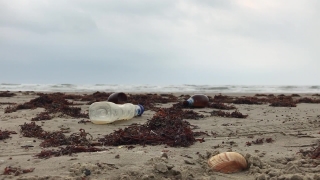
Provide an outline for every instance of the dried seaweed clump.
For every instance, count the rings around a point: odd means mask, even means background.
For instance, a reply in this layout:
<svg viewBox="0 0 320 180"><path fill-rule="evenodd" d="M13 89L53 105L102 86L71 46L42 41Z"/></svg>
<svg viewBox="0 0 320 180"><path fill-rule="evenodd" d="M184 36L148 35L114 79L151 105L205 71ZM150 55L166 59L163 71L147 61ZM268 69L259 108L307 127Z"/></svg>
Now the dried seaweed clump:
<svg viewBox="0 0 320 180"><path fill-rule="evenodd" d="M259 97L260 96L269 96L265 94L255 94L255 96Z"/></svg>
<svg viewBox="0 0 320 180"><path fill-rule="evenodd" d="M204 116L204 115L198 113L192 110L183 110L183 108L185 108L181 102L177 102L179 103L173 104L174 105L170 108L169 108L171 111L175 113L183 119L190 119L197 120L205 117Z"/></svg>
<svg viewBox="0 0 320 180"><path fill-rule="evenodd" d="M273 98L269 100L270 104L270 106L279 107L296 107L296 102L294 101L293 100L291 96L280 95L277 97Z"/></svg>
<svg viewBox="0 0 320 180"><path fill-rule="evenodd" d="M265 101L266 103L266 99L262 98L260 99L256 97L244 97L242 98L238 98L233 101L234 104L257 104L259 105L264 103Z"/></svg>
<svg viewBox="0 0 320 180"><path fill-rule="evenodd" d="M10 138L10 134L17 134L15 131L11 131L5 130L4 131L0 130L0 140L4 140Z"/></svg>
<svg viewBox="0 0 320 180"><path fill-rule="evenodd" d="M71 107L68 105L73 105L73 103L68 101L65 99L65 95L61 93L57 93L49 94L38 93L39 97L33 99L28 102L21 104L13 106L10 106L5 109L5 113L9 113L14 112L21 109L26 109L45 108L45 112L38 114L36 118L31 119L35 121L40 120L50 120L53 116L48 115L51 114L60 113L60 115L58 116L68 115L72 117L79 118L88 118L88 114L82 113L81 112L81 108L77 107Z"/></svg>
<svg viewBox="0 0 320 180"><path fill-rule="evenodd" d="M240 118L245 118L249 115L244 115L237 110L231 113L229 112L225 112L220 110L218 111L213 111L211 112L211 116L216 116L225 117Z"/></svg>
<svg viewBox="0 0 320 180"><path fill-rule="evenodd" d="M90 152L95 152L107 150L104 148L100 148L89 146L81 146L69 145L65 147L58 147L61 149L57 150L43 150L39 153L35 155L36 157L41 158L45 158L56 157L64 155L72 155L73 153Z"/></svg>
<svg viewBox="0 0 320 180"><path fill-rule="evenodd" d="M214 108L217 109L227 110L236 109L236 107L232 105L226 105L222 103L218 102L219 103L210 103L208 107Z"/></svg>
<svg viewBox="0 0 320 180"><path fill-rule="evenodd" d="M298 94L291 94L292 97L302 97Z"/></svg>
<svg viewBox="0 0 320 180"><path fill-rule="evenodd" d="M0 97L9 97L16 96L16 94L14 93L9 92L11 91L3 91L1 92L0 93Z"/></svg>
<svg viewBox="0 0 320 180"><path fill-rule="evenodd" d="M3 174L4 175L12 175L17 176L21 174L33 172L35 168L23 169L21 167L17 167L7 166L9 167L5 167Z"/></svg>
<svg viewBox="0 0 320 180"><path fill-rule="evenodd" d="M42 113L36 114L38 115L30 120L32 121L36 121L49 120L53 118L54 117L50 116L50 114L46 111L44 112L40 112Z"/></svg>
<svg viewBox="0 0 320 180"><path fill-rule="evenodd" d="M81 99L81 101L89 101L89 103L86 103L89 105L95 102L103 101L107 101L108 97L112 94L111 93L101 92L98 91L94 93L89 95L84 95Z"/></svg>
<svg viewBox="0 0 320 180"><path fill-rule="evenodd" d="M58 156L66 155L70 155L74 153L87 152L94 152L106 150L102 148L93 147L97 145L101 147L101 143L92 142L92 136L83 129L79 129L80 133L74 133L69 136L64 135L62 131L58 131L50 132L44 131L41 126L36 125L34 121L30 123L25 123L24 125L20 125L21 127L21 132L24 137L33 137L44 140L40 145L42 147L59 147L60 150L43 150L39 153L34 156L41 158L49 158L53 156L57 157ZM59 146L66 145L66 147L61 147Z"/></svg>
<svg viewBox="0 0 320 180"><path fill-rule="evenodd" d="M62 93L58 93L48 94L38 93L39 97L36 98L31 100L28 102L22 104L16 105L18 106L10 107L6 108L5 113L15 112L15 111L23 109L27 109L44 108L57 107L63 105L70 105L73 103L69 102L63 98L63 94Z"/></svg>
<svg viewBox="0 0 320 180"><path fill-rule="evenodd" d="M91 134L87 133L86 133L84 129L82 129L78 130L81 132L71 134L69 137L65 135L62 131L58 131L48 132L43 130L41 126L35 124L35 122L30 122L32 123L25 123L22 125L20 125L20 131L24 137L33 137L44 140L40 145L42 147L57 147L63 145L71 145L84 146L88 146L92 145L91 142L92 138Z"/></svg>
<svg viewBox="0 0 320 180"><path fill-rule="evenodd" d="M313 146L311 149L307 150L303 150L301 149L298 153L302 154L303 156L307 156L311 158L312 159L320 159L320 142L319 142L317 147L314 148Z"/></svg>
<svg viewBox="0 0 320 180"><path fill-rule="evenodd" d="M45 147L50 147L48 146L56 147L60 145L66 145L67 143L67 139L65 135L61 132L60 131L52 132L48 132L43 130L41 126L35 124L35 122L30 122L32 123L25 123L22 125L20 125L20 130L21 134L25 137L34 137L39 139L46 140L40 144L40 146Z"/></svg>
<svg viewBox="0 0 320 180"><path fill-rule="evenodd" d="M313 159L320 159L320 142L317 147L311 150L310 157Z"/></svg>
<svg viewBox="0 0 320 180"><path fill-rule="evenodd" d="M146 145L153 145L166 144L173 147L177 147L181 146L183 147L187 147L193 144L196 140L194 137L194 133L190 127L190 123L183 120L182 109L180 112L174 109L178 107L173 107L169 108L162 108L158 110L151 120L142 125L137 124L133 124L126 128L118 130L108 135L105 136L98 141L106 145L110 145L114 146L121 145L131 145L135 144Z"/></svg>
<svg viewBox="0 0 320 180"><path fill-rule="evenodd" d="M225 103L232 103L233 101L233 97L223 95L219 94L220 95L215 95L213 99L211 100L212 102Z"/></svg>
<svg viewBox="0 0 320 180"><path fill-rule="evenodd" d="M177 102L178 100L179 99L175 96L171 94L133 94L129 94L128 98L128 102L132 103L133 104L139 104L143 105L146 110L157 110L154 105L157 103L165 104L166 103L173 102Z"/></svg>
<svg viewBox="0 0 320 180"><path fill-rule="evenodd" d="M297 103L320 103L320 99L313 99L305 97L306 98L301 98L297 100Z"/></svg>

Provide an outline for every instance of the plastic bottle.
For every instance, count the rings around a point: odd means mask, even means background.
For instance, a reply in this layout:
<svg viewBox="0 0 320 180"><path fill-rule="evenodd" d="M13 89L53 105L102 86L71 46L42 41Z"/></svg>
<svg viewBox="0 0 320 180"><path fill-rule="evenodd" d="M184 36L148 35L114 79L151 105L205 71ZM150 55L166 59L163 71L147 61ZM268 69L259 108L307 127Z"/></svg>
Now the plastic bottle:
<svg viewBox="0 0 320 180"><path fill-rule="evenodd" d="M107 101L112 102L116 104L123 104L127 102L127 95L125 93L121 92L114 92L116 93L112 93L108 98Z"/></svg>
<svg viewBox="0 0 320 180"><path fill-rule="evenodd" d="M201 94L197 94L192 96L187 100L183 102L184 107L185 106L190 107L202 108L208 106L209 102L209 98L205 95Z"/></svg>
<svg viewBox="0 0 320 180"><path fill-rule="evenodd" d="M142 115L144 111L144 107L141 105L135 105L130 103L122 104L123 105L116 104L112 102L95 102L89 106L89 117L91 121L95 124L104 124L111 123L118 120L128 120L134 117L135 116L140 116Z"/></svg>

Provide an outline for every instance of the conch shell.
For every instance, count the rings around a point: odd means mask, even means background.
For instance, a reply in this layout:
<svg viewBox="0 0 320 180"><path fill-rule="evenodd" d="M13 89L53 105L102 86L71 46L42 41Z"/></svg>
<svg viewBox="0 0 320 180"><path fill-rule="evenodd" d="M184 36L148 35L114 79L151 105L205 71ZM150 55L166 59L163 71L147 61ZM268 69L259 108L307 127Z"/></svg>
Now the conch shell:
<svg viewBox="0 0 320 180"><path fill-rule="evenodd" d="M224 173L232 173L240 171L247 168L247 162L245 158L240 154L235 152L224 152L210 158L208 161L208 165L215 171L221 172Z"/></svg>

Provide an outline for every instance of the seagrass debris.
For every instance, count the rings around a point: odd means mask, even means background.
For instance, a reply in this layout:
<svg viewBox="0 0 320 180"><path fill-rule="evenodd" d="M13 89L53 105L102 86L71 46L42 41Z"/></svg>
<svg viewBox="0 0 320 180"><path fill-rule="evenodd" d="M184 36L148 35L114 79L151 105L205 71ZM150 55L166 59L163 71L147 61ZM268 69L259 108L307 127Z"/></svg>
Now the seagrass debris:
<svg viewBox="0 0 320 180"><path fill-rule="evenodd" d="M302 150L302 149L297 153L299 153L306 157L310 157L312 159L320 159L320 143L319 141L317 147L312 147L311 149L307 150Z"/></svg>
<svg viewBox="0 0 320 180"><path fill-rule="evenodd" d="M58 151L57 149L48 150L48 149L43 150L39 153L35 155L36 157L40 158L44 158L46 159L52 157L56 157L64 155L72 155L73 153L90 152L95 152L104 151L107 149L103 148L99 148L91 146L85 146L73 145L69 145L65 147L59 147Z"/></svg>
<svg viewBox="0 0 320 180"><path fill-rule="evenodd" d="M291 94L292 97L302 97L298 94Z"/></svg>
<svg viewBox="0 0 320 180"><path fill-rule="evenodd" d="M211 108L220 109L225 110L229 110L236 109L236 107L232 105L228 105L218 102L217 103L213 102L214 103L210 103L208 107Z"/></svg>
<svg viewBox="0 0 320 180"><path fill-rule="evenodd" d="M20 125L20 130L21 134L25 137L32 137L44 140L40 145L42 147L57 147L63 145L91 146L95 145L97 145L92 142L92 138L91 134L87 133L84 129L80 129L78 133L74 133L69 136L67 136L62 132L64 131L54 131L50 132L43 130L41 126L37 125L34 121L29 123L25 123L22 125Z"/></svg>
<svg viewBox="0 0 320 180"><path fill-rule="evenodd" d="M219 95L215 95L213 98L209 96L209 100L210 102L223 103L232 103L234 98L234 97L224 95L220 94Z"/></svg>
<svg viewBox="0 0 320 180"><path fill-rule="evenodd" d="M9 102L0 102L0 105L15 105L17 103Z"/></svg>
<svg viewBox="0 0 320 180"><path fill-rule="evenodd" d="M320 159L320 143L317 144L319 145L315 148L311 150L310 157L313 159Z"/></svg>
<svg viewBox="0 0 320 180"><path fill-rule="evenodd" d="M153 110L155 111L159 109L154 106L158 103L165 104L171 102L177 102L178 100L178 98L172 94L133 94L128 94L128 102L132 103L133 104L140 104L144 106L145 110Z"/></svg>
<svg viewBox="0 0 320 180"><path fill-rule="evenodd" d="M17 95L14 93L9 92L11 91L1 91L0 93L0 97L12 97Z"/></svg>
<svg viewBox="0 0 320 180"><path fill-rule="evenodd" d="M224 117L239 118L244 118L248 117L248 115L244 115L237 110L236 110L233 112L225 112L220 110L218 111L214 111L210 112L211 116L217 116Z"/></svg>
<svg viewBox="0 0 320 180"><path fill-rule="evenodd" d="M3 130L5 131L0 130L0 140L4 140L12 137L9 136L12 134L18 134L14 131L13 131Z"/></svg>
<svg viewBox="0 0 320 180"><path fill-rule="evenodd" d="M76 118L88 118L88 114L84 113L81 113L81 108L77 107L72 107L69 105L74 105L73 102L68 101L64 98L64 94L60 93L56 93L48 94L38 93L39 97L33 99L28 102L21 104L20 104L13 106L9 106L5 109L5 113L9 113L17 111L17 110L26 109L45 108L45 112L43 112L39 114L34 118L32 118L33 121L44 120L48 120L53 118L55 114L58 114L58 117L62 117L63 115L67 115Z"/></svg>
<svg viewBox="0 0 320 180"><path fill-rule="evenodd" d="M39 113L36 117L32 118L32 121L49 120L57 116L62 117L65 115L70 116L76 118L88 118L88 113L82 113L80 107L71 107L77 105L82 105L72 102L75 101L90 101L86 104L91 104L94 102L102 101L106 101L111 93L100 92L96 92L92 94L77 95L58 93L45 94L43 93L37 93L38 97L33 99L28 102L22 104L14 105L9 106L5 108L5 113L9 113L14 112L18 110L25 109L29 109L44 108L46 111ZM130 94L128 98L128 102L135 104L140 104L144 106L146 110L151 109L156 110L155 105L157 103L161 103L176 102L178 98L171 94L160 94L162 95L154 94L132 95Z"/></svg>
<svg viewBox="0 0 320 180"><path fill-rule="evenodd" d="M262 104L268 101L267 100L266 98L248 97L245 97L243 98L237 98L232 102L235 104Z"/></svg>
<svg viewBox="0 0 320 180"><path fill-rule="evenodd" d="M246 142L246 146L251 146L253 144L260 145L264 143L264 141L268 143L271 143L275 141L271 138L265 138L267 139L263 138L257 138L256 140L249 142L251 141Z"/></svg>
<svg viewBox="0 0 320 180"><path fill-rule="evenodd" d="M116 131L97 140L105 145L110 145L114 146L121 145L131 145L135 144L146 145L154 145L165 144L174 147L187 147L193 144L196 140L194 136L194 133L191 128L190 123L182 119L192 118L193 120L198 113L189 113L193 111L186 111L182 110L179 103L169 108L160 108L153 117L144 124L134 124L122 129Z"/></svg>
<svg viewBox="0 0 320 180"><path fill-rule="evenodd" d="M12 175L17 176L21 174L29 173L34 171L35 168L21 169L23 168L19 167L7 166L9 167L5 167L3 174L4 175Z"/></svg>
<svg viewBox="0 0 320 180"><path fill-rule="evenodd" d="M98 139L98 142L93 142L92 136L83 129L79 129L80 133L74 133L69 136L67 136L61 131L48 132L43 130L42 127L33 122L20 125L21 130L20 131L24 137L34 137L43 140L40 144L41 147L59 147L59 149L45 150L41 151L39 154L35 155L40 158L48 158L53 156L68 155L73 153L84 152L102 151L106 149L94 147L105 145L113 146L124 145L134 145L138 144L143 145L153 145L164 144L175 147L181 146L186 147L192 145L195 141L204 142L204 139L196 139L195 136L203 135L208 133L193 132L190 123L182 119L194 119L201 118L204 116L190 110L183 110L178 103L170 108L162 108L154 115L152 119L141 125L137 124L133 124L123 129L120 129L103 137ZM60 147L65 146L67 147Z"/></svg>
<svg viewBox="0 0 320 180"><path fill-rule="evenodd" d="M305 97L306 98L301 98L297 100L297 103L320 103L320 99L313 99Z"/></svg>
<svg viewBox="0 0 320 180"><path fill-rule="evenodd" d="M65 155L70 155L74 153L87 152L91 152L104 151L106 148L98 148L93 146L101 146L101 143L93 142L91 134L86 133L84 129L80 129L78 133L74 133L67 137L62 131L58 131L48 132L43 130L41 126L35 124L35 121L30 123L24 123L24 125L20 125L21 129L20 131L24 137L34 137L45 141L40 143L40 146L45 148L52 147L59 147L59 149L50 149L52 150L46 149L42 150L42 151L34 156L41 158L47 158L60 156Z"/></svg>
<svg viewBox="0 0 320 180"><path fill-rule="evenodd" d="M265 94L255 94L255 96L259 97L260 96L269 96Z"/></svg>
<svg viewBox="0 0 320 180"><path fill-rule="evenodd" d="M256 104L258 105L265 104L269 103L270 106L279 107L295 107L299 103L320 103L320 99L304 97L305 98L300 98L299 99L300 95L296 94L289 95L287 96L283 94L276 96L272 94L267 95L263 94L257 94L253 97L248 96L246 97L237 97L227 96L219 94L220 95L215 95L212 99L212 97L209 98L211 102L219 103L223 103L244 104ZM265 96L267 97L259 98L259 97L261 96ZM293 99L294 96L297 99Z"/></svg>
<svg viewBox="0 0 320 180"><path fill-rule="evenodd" d="M155 104L158 103L162 103L175 102L177 101L177 97L171 94L127 94L127 102L129 103L136 104L140 104L144 106L145 110L153 109ZM73 95L69 95L66 97L70 97L67 99L76 99L79 101L88 101L87 105L89 105L95 102L103 101L107 101L108 97L113 93L97 92L95 92L95 93L87 95L80 96L78 95L74 97Z"/></svg>

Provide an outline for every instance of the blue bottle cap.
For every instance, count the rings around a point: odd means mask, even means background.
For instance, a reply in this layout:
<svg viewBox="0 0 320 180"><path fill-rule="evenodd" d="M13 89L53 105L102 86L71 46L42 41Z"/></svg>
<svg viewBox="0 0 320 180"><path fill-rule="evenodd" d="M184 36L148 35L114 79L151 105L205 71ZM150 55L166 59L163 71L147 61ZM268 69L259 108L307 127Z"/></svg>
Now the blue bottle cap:
<svg viewBox="0 0 320 180"><path fill-rule="evenodd" d="M138 116L141 116L142 115L144 111L144 107L142 105L138 104L139 108L140 106L140 111L138 112Z"/></svg>

